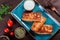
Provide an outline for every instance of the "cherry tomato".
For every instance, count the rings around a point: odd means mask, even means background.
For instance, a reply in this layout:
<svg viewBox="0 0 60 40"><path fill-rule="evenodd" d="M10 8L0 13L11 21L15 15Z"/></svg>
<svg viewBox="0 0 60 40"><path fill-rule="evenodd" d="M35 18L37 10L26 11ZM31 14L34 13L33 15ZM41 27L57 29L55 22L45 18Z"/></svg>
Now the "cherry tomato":
<svg viewBox="0 0 60 40"><path fill-rule="evenodd" d="M13 22L10 18L7 23L9 27L12 27L13 26Z"/></svg>
<svg viewBox="0 0 60 40"><path fill-rule="evenodd" d="M9 32L9 29L8 28L4 28L4 32L7 33Z"/></svg>
<svg viewBox="0 0 60 40"><path fill-rule="evenodd" d="M13 36L14 34L14 32L10 32L10 35Z"/></svg>

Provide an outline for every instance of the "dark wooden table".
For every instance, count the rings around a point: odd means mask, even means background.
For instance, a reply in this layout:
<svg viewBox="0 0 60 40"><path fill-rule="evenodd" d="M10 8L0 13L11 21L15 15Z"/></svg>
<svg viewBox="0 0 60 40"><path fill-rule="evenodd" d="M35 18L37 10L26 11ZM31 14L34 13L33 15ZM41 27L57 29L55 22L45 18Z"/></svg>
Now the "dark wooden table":
<svg viewBox="0 0 60 40"><path fill-rule="evenodd" d="M15 7L16 7L17 4L21 2L21 0L16 1L18 0L0 0L0 4L5 3L12 6L11 10ZM6 15L7 16L3 15L3 19L4 20L0 21L0 35L5 33L3 33L3 28L6 27L6 23L9 18L8 17L10 16Z"/></svg>
<svg viewBox="0 0 60 40"><path fill-rule="evenodd" d="M4 28L9 27L7 25L7 21L8 19L12 19L14 23L14 24L11 30L9 31L13 31L16 27L22 26L10 15L3 15L3 17L2 15L3 19L4 20L0 21L0 35L6 34L5 35L7 34L5 33L4 32ZM22 0L0 0L0 4L4 3L10 5L12 8L11 7L10 11L18 5ZM27 34L26 35L23 39L20 40L34 40L34 38L26 31ZM12 38L8 35L11 39L12 40L18 40L14 37L12 37Z"/></svg>
<svg viewBox="0 0 60 40"><path fill-rule="evenodd" d="M59 20L60 17L58 15L60 15L60 13L57 15L57 13L51 10L49 7L51 7L51 3L55 8L56 6L56 9L59 13L60 11L60 2L59 4L60 0L36 0L36 2L43 6L49 13L53 18L55 18L60 24L60 18Z"/></svg>
<svg viewBox="0 0 60 40"><path fill-rule="evenodd" d="M7 28L7 20L11 18L16 24L14 24L14 26L11 31L18 26L22 26L10 15L3 15L3 19L4 20L0 21L0 35L6 34L3 32L3 30L6 26ZM22 0L0 0L0 4L5 3L12 6L12 9L11 7L10 11L18 5ZM23 39L20 40L34 40L27 31L26 37ZM17 40L15 37L14 39L10 39L13 40ZM42 5L42 4L41 3L41 5ZM53 15L54 17L54 14Z"/></svg>
<svg viewBox="0 0 60 40"><path fill-rule="evenodd" d="M0 4L5 3L12 6L11 11L19 2L20 4L21 0L0 0ZM0 35L5 33L3 33L3 28L6 27L6 23L9 18L9 16L7 15L5 16L4 14L3 18L5 18L1 21L0 22Z"/></svg>

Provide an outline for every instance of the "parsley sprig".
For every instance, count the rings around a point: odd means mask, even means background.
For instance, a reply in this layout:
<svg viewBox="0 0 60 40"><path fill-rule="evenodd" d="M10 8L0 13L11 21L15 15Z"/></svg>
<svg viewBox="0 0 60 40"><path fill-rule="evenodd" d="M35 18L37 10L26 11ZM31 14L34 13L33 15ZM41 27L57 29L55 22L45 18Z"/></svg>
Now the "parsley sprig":
<svg viewBox="0 0 60 40"><path fill-rule="evenodd" d="M10 6L3 4L1 4L0 7L0 20L4 19L2 18L2 14L3 15L7 13L8 13L8 8L9 10Z"/></svg>

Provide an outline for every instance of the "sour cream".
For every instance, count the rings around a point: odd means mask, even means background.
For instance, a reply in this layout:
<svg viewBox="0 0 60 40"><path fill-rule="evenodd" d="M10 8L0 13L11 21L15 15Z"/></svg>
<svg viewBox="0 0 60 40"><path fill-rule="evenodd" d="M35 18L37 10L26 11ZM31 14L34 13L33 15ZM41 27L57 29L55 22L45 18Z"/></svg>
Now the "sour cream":
<svg viewBox="0 0 60 40"><path fill-rule="evenodd" d="M24 6L25 10L29 11L33 10L35 6L35 2L31 0L27 0L26 2L25 0Z"/></svg>

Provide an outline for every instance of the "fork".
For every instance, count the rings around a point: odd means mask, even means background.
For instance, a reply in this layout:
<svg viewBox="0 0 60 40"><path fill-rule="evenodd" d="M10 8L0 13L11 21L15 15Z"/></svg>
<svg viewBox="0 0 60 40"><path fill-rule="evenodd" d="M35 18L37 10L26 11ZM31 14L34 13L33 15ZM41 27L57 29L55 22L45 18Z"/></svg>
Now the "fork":
<svg viewBox="0 0 60 40"><path fill-rule="evenodd" d="M56 8L57 7L52 6L54 7L51 7L51 10L55 12L56 12L56 13L60 18L60 14Z"/></svg>
<svg viewBox="0 0 60 40"><path fill-rule="evenodd" d="M48 5L49 9L50 9L55 12L56 15L60 17L60 14L54 5L51 4L50 0L48 1ZM40 2L36 0L33 0L36 2L40 4Z"/></svg>

